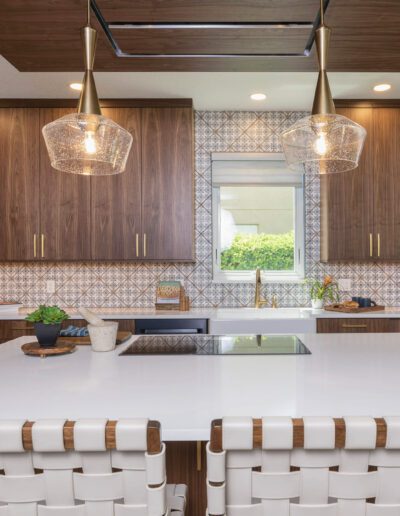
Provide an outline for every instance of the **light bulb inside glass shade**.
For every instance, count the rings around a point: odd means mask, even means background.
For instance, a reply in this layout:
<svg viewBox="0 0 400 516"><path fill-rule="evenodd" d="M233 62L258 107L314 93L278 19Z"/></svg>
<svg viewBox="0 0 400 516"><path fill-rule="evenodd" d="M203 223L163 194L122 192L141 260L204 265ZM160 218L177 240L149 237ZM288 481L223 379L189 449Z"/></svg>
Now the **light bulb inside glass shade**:
<svg viewBox="0 0 400 516"><path fill-rule="evenodd" d="M84 142L85 150L87 154L95 154L97 150L97 148L95 138L95 132L93 131L85 131Z"/></svg>
<svg viewBox="0 0 400 516"><path fill-rule="evenodd" d="M281 139L287 163L292 170L304 171L304 165L312 165L318 168L321 174L343 172L357 167L362 150L366 135L366 130L360 125L341 115L335 114L327 114L323 115L313 115L305 117L299 120L288 129L282 133Z"/></svg>
<svg viewBox="0 0 400 516"><path fill-rule="evenodd" d="M317 136L314 146L315 151L318 155L322 156L326 155L326 154L328 150L328 145L326 137L326 135L324 132L320 132Z"/></svg>
<svg viewBox="0 0 400 516"><path fill-rule="evenodd" d="M67 115L48 124L42 130L52 166L56 169L71 173L90 175L110 175L119 173L124 171L132 143L132 135L113 121L101 115L75 113Z"/></svg>

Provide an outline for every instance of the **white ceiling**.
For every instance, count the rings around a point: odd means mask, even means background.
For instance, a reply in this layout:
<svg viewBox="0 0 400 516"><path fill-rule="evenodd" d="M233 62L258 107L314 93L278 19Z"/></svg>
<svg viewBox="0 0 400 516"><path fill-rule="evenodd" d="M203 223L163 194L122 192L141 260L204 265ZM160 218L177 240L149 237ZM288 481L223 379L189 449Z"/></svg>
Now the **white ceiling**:
<svg viewBox="0 0 400 516"><path fill-rule="evenodd" d="M99 72L95 75L99 96L103 98L193 98L195 109L202 110L304 110L310 109L316 81L316 73L267 73L165 72L133 73L127 72ZM77 98L79 93L68 88L70 82L79 82L84 74L80 72L46 73L19 72L0 55L0 98ZM333 98L400 98L400 73L329 73ZM372 91L373 85L385 82L392 84L392 89L388 92L378 94ZM267 96L267 100L259 102L253 101L248 97L255 92L264 92Z"/></svg>

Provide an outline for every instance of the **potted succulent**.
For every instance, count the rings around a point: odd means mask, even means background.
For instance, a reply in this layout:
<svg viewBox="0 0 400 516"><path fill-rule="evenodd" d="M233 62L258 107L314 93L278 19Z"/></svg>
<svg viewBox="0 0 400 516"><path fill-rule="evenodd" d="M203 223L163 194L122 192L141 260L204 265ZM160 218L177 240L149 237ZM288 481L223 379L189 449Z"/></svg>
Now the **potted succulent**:
<svg viewBox="0 0 400 516"><path fill-rule="evenodd" d="M325 300L328 300L333 303L339 301L339 291L337 282L333 280L331 276L326 275L323 281L317 280L309 280L308 282L310 285L310 293L312 308L315 309L323 309Z"/></svg>
<svg viewBox="0 0 400 516"><path fill-rule="evenodd" d="M35 332L40 346L45 347L54 346L61 329L61 323L69 318L68 314L57 306L52 306L40 305L38 309L27 315L26 320L34 324Z"/></svg>

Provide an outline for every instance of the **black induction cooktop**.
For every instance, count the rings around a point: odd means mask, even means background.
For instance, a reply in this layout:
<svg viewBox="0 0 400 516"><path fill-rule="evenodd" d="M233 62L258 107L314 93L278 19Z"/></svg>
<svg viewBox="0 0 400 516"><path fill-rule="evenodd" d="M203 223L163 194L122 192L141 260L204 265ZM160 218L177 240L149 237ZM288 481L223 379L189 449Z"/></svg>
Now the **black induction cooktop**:
<svg viewBox="0 0 400 516"><path fill-rule="evenodd" d="M228 335L224 336L206 335L147 335L141 336L119 355L125 356L134 355L305 355L312 354L298 337L291 335L244 335L236 336Z"/></svg>

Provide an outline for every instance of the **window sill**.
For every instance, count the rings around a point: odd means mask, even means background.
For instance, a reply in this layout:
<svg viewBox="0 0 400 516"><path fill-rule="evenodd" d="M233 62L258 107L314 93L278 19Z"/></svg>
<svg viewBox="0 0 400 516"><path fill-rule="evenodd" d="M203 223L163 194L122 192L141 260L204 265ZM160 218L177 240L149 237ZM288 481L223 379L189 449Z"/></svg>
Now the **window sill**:
<svg viewBox="0 0 400 516"><path fill-rule="evenodd" d="M223 272L219 271L213 273L213 283L255 283L255 271L233 272ZM304 274L298 273L289 273L285 274L262 272L261 277L263 284L290 283L295 283L300 284L305 282L305 278Z"/></svg>

